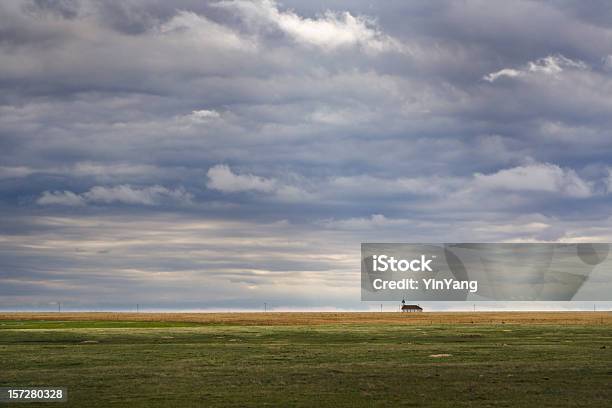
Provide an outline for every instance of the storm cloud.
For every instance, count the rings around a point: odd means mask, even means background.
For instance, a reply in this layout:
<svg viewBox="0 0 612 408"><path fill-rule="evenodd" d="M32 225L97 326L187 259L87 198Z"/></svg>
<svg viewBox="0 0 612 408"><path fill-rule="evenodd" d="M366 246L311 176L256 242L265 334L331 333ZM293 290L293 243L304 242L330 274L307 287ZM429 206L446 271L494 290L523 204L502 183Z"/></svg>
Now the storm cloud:
<svg viewBox="0 0 612 408"><path fill-rule="evenodd" d="M364 308L359 299L359 242L611 242L612 131L612 11L607 2L533 2L450 1L326 2L254 0L190 1L131 1L39 0L0 3L0 308L16 308L62 301L75 307L122 306L135 301L161 307L214 308L256 308L265 301L279 308Z"/></svg>

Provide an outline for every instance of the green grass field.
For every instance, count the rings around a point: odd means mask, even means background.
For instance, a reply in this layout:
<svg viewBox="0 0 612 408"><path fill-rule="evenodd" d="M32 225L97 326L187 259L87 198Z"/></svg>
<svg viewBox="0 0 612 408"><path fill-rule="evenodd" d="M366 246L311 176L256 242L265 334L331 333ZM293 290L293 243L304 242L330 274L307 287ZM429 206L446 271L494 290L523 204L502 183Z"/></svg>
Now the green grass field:
<svg viewBox="0 0 612 408"><path fill-rule="evenodd" d="M185 322L0 320L0 386L59 386L68 388L68 403L27 404L18 406L108 407L117 406L144 407L265 406L300 407L376 406L501 407L612 407L612 325L442 324L403 325L399 324L238 325L226 325Z"/></svg>

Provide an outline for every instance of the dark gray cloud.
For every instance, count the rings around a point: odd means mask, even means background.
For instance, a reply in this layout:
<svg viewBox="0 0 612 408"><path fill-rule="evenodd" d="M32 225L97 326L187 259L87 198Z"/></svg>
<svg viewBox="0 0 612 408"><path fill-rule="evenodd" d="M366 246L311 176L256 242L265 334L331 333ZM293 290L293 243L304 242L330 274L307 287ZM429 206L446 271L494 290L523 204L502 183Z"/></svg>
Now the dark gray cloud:
<svg viewBox="0 0 612 408"><path fill-rule="evenodd" d="M2 304L50 302L57 297L80 304L122 303L121 298L147 292L159 305L183 304L219 307L229 302L243 308L266 299L288 307L315 306L358 307L358 243L362 241L610 241L612 77L612 28L606 18L611 8L604 2L486 2L482 1L388 2L218 1L4 1L0 6L0 195L3 218L0 232Z"/></svg>

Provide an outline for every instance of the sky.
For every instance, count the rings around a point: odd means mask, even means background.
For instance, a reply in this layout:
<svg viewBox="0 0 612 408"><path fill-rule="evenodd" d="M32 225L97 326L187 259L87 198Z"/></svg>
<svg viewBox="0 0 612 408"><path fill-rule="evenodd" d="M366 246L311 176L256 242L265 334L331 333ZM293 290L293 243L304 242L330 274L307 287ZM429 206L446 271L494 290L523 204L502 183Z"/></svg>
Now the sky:
<svg viewBox="0 0 612 408"><path fill-rule="evenodd" d="M46 309L61 301L67 308L94 310L133 307L137 302L151 309L257 310L265 303L275 310L358 310L374 307L360 301L360 242L612 242L612 5L607 1L316 1L227 0L217 1L107 0L1 1L0 6L0 309Z"/></svg>

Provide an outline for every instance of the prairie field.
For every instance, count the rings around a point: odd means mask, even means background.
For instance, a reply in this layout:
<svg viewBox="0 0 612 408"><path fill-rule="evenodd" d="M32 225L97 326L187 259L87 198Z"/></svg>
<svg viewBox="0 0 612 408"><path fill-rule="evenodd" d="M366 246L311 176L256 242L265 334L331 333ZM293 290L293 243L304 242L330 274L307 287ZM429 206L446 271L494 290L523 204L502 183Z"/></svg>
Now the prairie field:
<svg viewBox="0 0 612 408"><path fill-rule="evenodd" d="M612 312L479 312L475 313L459 312L429 312L410 313L388 312L298 312L238 313L132 313L88 312L4 313L0 312L0 320L102 321L174 322L228 325L304 325L339 324L414 324L418 325L429 324L577 324L581 325L600 324L612 325Z"/></svg>
<svg viewBox="0 0 612 408"><path fill-rule="evenodd" d="M612 398L612 314L607 312L591 313L543 313L209 313L188 314L60 313L0 313L0 387L67 387L68 402L52 404L31 403L26 406L107 407L217 407L281 406L286 407L388 406L477 407L608 407Z"/></svg>

